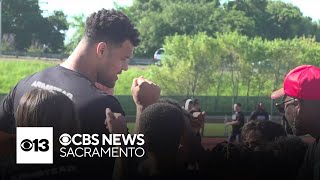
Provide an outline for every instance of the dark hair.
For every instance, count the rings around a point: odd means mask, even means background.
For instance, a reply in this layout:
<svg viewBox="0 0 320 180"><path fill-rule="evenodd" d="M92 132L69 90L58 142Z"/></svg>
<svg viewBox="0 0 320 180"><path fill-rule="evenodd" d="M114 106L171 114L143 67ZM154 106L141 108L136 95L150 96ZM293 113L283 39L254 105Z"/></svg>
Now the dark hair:
<svg viewBox="0 0 320 180"><path fill-rule="evenodd" d="M121 45L125 40L129 40L134 46L138 46L140 41L138 32L125 14L120 11L114 10L115 9L109 10L103 9L92 14L87 18L86 22L85 33L84 37L92 42L107 41L115 45Z"/></svg>
<svg viewBox="0 0 320 180"><path fill-rule="evenodd" d="M206 179L235 179L239 178L248 180L247 177L251 176L252 173L226 173L230 171L235 172L244 172L247 168L251 168L250 165L250 158L252 150L246 146L241 144L237 144L229 143L225 141L217 144L210 150L207 151L207 155L204 161L206 163L203 169ZM213 169L215 170L213 174Z"/></svg>
<svg viewBox="0 0 320 180"><path fill-rule="evenodd" d="M264 143L272 142L276 140L278 138L283 136L287 136L284 127L280 124L272 121L266 120L262 121L251 121L244 125L242 129L241 136L244 142L246 141L250 144L251 143L258 146L261 144L258 143L262 143L261 145L264 145Z"/></svg>
<svg viewBox="0 0 320 180"><path fill-rule="evenodd" d="M166 98L161 98L161 100L160 98L158 102L168 103L173 105L178 108L178 109L182 111L183 110L179 103L175 100L174 99Z"/></svg>
<svg viewBox="0 0 320 180"><path fill-rule="evenodd" d="M80 125L75 115L74 105L72 101L68 97L62 93L57 91L51 91L40 89L34 89L29 92L25 93L22 97L20 101L15 114L16 124L17 126L28 127L44 127L49 126L54 127L54 134L59 136L63 133L76 133L80 131Z"/></svg>
<svg viewBox="0 0 320 180"><path fill-rule="evenodd" d="M279 137L279 138L275 140L274 144L273 144L275 149L279 155L282 153L284 153L281 155L288 156L293 156L289 159L293 159L297 160L299 159L297 155L299 155L301 161L302 161L306 150L307 150L308 145L299 137L295 136L287 136L283 137Z"/></svg>
<svg viewBox="0 0 320 180"><path fill-rule="evenodd" d="M166 153L172 154L177 152L180 141L182 135L184 124L184 117L181 110L171 104L158 102L147 107L142 113L140 117L140 133L144 134L145 138L150 140L147 143L147 147L149 151L153 152L156 154L168 154Z"/></svg>
<svg viewBox="0 0 320 180"><path fill-rule="evenodd" d="M199 104L199 100L198 99L194 99L192 100L193 104L194 105L195 105Z"/></svg>
<svg viewBox="0 0 320 180"><path fill-rule="evenodd" d="M241 103L234 103L238 106L241 107L242 106Z"/></svg>
<svg viewBox="0 0 320 180"><path fill-rule="evenodd" d="M262 111L265 111L264 106L265 105L261 102L259 102L256 104L256 108L257 112L258 110Z"/></svg>
<svg viewBox="0 0 320 180"><path fill-rule="evenodd" d="M296 179L297 176L300 168L304 160L304 156L308 146L300 137L294 136L289 136L285 137L279 137L276 141L272 143L272 150L276 156L277 158L277 166L281 168L281 173L283 173L283 177L285 177L285 179Z"/></svg>

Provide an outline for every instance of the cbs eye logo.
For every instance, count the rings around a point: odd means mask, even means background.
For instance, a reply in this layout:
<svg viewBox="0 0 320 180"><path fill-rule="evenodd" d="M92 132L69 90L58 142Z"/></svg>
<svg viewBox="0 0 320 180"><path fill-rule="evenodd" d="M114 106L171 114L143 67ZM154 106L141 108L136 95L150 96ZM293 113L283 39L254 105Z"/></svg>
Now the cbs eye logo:
<svg viewBox="0 0 320 180"><path fill-rule="evenodd" d="M49 140L45 139L34 139L33 141L29 139L25 139L21 141L20 146L23 151L27 152L32 150L32 148L35 152L42 151L40 152L45 152L49 150Z"/></svg>
<svg viewBox="0 0 320 180"><path fill-rule="evenodd" d="M69 134L65 133L61 135L59 139L61 145L66 146L68 146L71 142L71 136Z"/></svg>

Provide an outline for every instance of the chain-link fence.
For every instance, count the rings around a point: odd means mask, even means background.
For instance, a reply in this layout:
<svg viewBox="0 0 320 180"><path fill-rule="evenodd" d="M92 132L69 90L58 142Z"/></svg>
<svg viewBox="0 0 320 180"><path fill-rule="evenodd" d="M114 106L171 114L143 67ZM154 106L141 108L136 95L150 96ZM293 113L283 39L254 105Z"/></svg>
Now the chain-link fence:
<svg viewBox="0 0 320 180"><path fill-rule="evenodd" d="M270 115L274 116L278 116L279 114L275 106L276 101L271 100L270 97L261 97L263 96L258 97L252 96L254 97L248 97L238 96L240 97L222 96L218 97L212 96L199 96L197 97L192 97L198 99L200 103L202 110L207 112L207 115L212 116L218 116L231 115L233 112L233 104L238 102L242 104L242 110L245 115L249 115L253 111L255 110L255 107L258 102L262 102L264 105L266 110ZM116 96L125 111L127 115L135 115L136 109L132 96L128 96L120 95L121 96ZM183 100L187 98L183 96L163 96L160 98L170 98L175 100L179 102L183 106ZM1 102L3 98L4 98L5 94L0 94Z"/></svg>
<svg viewBox="0 0 320 180"><path fill-rule="evenodd" d="M276 101L271 100L270 97L262 96L258 97L252 96L253 97L237 96L239 97L223 96L218 97L212 96L199 96L197 97L192 97L198 99L200 103L202 110L207 112L207 114L211 116L216 115L229 115L233 113L233 104L238 102L242 104L242 110L245 115L249 115L253 111L254 111L257 103L262 102L264 105L267 112L272 116L278 116L279 114L275 106ZM133 100L131 96L117 96L117 97L127 114L131 115L135 114L136 109ZM162 96L162 98L170 98L175 100L179 102L182 107L184 99L188 97L180 96Z"/></svg>

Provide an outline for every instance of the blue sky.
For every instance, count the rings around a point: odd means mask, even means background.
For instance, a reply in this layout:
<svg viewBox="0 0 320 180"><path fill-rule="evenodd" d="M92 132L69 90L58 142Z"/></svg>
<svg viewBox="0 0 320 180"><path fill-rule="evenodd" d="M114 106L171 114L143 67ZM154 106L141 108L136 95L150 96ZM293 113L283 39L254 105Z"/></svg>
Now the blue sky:
<svg viewBox="0 0 320 180"><path fill-rule="evenodd" d="M129 6L133 4L133 0L39 0L40 2L39 4L41 9L44 10L44 14L49 14L56 10L61 10L70 17L76 15L78 15L82 13L86 16L98 10L103 8L110 9L114 7L114 3L124 6ZM280 0L284 2L291 3L296 6L299 7L303 14L310 17L315 21L320 21L320 9L319 11L320 4L320 0ZM67 36L66 41L74 31L72 29L67 32ZM228 0L221 0L226 1Z"/></svg>

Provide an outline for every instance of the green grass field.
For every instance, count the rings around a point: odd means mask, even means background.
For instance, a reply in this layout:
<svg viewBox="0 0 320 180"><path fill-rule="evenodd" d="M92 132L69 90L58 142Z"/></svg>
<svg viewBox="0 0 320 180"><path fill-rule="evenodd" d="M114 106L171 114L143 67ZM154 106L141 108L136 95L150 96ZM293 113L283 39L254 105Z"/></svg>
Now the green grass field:
<svg viewBox="0 0 320 180"><path fill-rule="evenodd" d="M30 75L40 71L44 69L61 63L61 61L46 61L42 60L22 59L17 59L11 58L13 59L0 59L0 94L7 94L14 86L16 84L22 79ZM115 89L115 93L121 95L131 95L131 88L132 80L137 77L142 76L148 78L149 74L148 73L148 66L141 67L137 66L130 66L130 69L122 74L117 82Z"/></svg>
<svg viewBox="0 0 320 180"><path fill-rule="evenodd" d="M226 135L224 135L225 129L225 128L224 124L220 123L206 123L205 126L204 136L211 137L222 137ZM130 123L132 122L126 124L128 128L130 133L132 133L134 128L134 123ZM229 133L231 132L231 128L229 125L227 129Z"/></svg>
<svg viewBox="0 0 320 180"><path fill-rule="evenodd" d="M14 59L0 59L0 94L7 94L14 85L22 79L28 76L44 69L48 67L56 65L60 61L42 61L32 60L18 59L20 60Z"/></svg>

